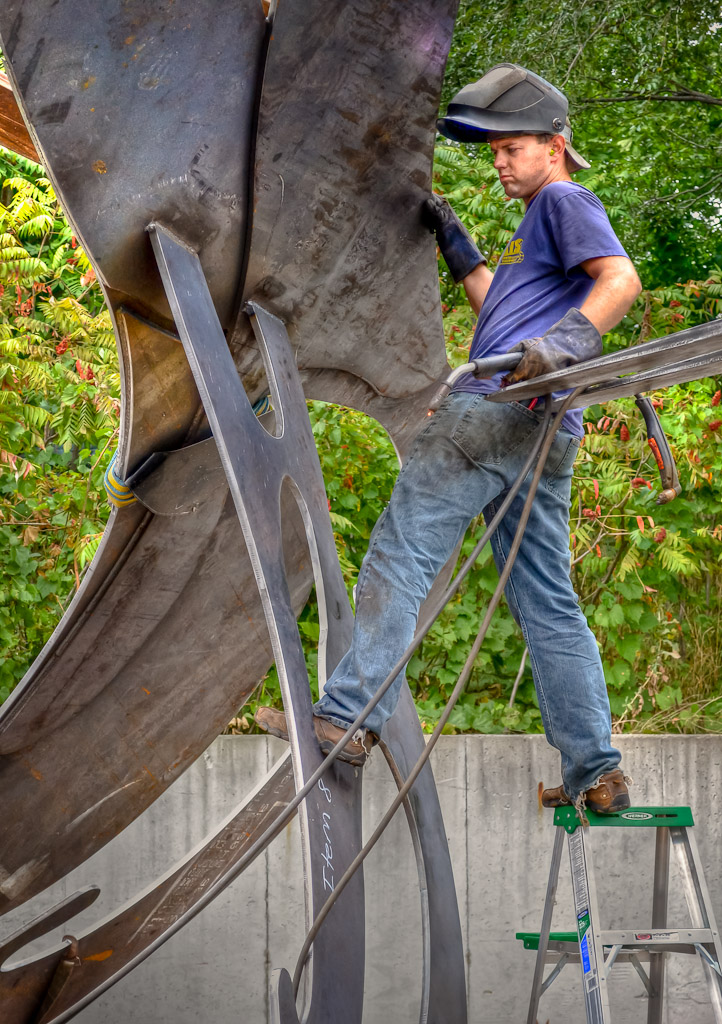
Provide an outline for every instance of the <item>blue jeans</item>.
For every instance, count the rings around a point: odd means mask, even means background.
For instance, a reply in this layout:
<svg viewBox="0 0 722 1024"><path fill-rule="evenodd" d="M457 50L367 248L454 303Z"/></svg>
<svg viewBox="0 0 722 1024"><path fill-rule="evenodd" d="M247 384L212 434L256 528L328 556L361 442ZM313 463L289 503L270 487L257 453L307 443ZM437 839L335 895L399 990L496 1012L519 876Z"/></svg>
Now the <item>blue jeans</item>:
<svg viewBox="0 0 722 1024"><path fill-rule="evenodd" d="M475 393L453 393L419 434L398 477L391 499L375 526L359 576L356 595L356 616L352 645L329 680L313 712L347 729L371 698L413 638L420 605L472 519L482 511L490 519L518 475L541 424L542 415L516 403L496 404ZM562 782L573 799L620 763L620 753L611 746L611 717L598 646L582 612L570 581L569 516L572 471L580 440L562 428L555 437L533 505L521 547L506 588L507 601L527 643L544 727L548 741L561 752ZM505 564L531 478L530 473L492 541L497 568ZM378 735L395 708L403 681L401 672L364 724Z"/></svg>

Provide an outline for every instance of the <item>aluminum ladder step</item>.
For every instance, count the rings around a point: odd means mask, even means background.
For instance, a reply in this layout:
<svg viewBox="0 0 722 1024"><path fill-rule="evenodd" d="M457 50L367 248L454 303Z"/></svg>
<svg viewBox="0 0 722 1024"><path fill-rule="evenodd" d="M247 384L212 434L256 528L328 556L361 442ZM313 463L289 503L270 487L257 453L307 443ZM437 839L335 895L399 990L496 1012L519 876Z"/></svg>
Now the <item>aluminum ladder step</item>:
<svg viewBox="0 0 722 1024"><path fill-rule="evenodd" d="M631 963L648 993L647 1024L662 1024L665 954L676 953L698 956L703 966L716 1024L722 1024L722 947L693 831L693 816L689 807L637 807L605 816L587 811L589 827L581 827L574 807L557 808L554 815L555 837L545 904L540 932L519 932L515 937L537 953L527 1024L536 1024L539 1001L567 963L580 963L587 1024L611 1024L607 984L614 963ZM651 926L646 923L636 929L601 929L592 859L592 828L656 828L655 860L652 901ZM565 835L569 850L576 925L573 932L550 932ZM667 920L670 848L674 848L681 871L682 885L692 925L670 926ZM544 978L545 964L553 965L550 973Z"/></svg>

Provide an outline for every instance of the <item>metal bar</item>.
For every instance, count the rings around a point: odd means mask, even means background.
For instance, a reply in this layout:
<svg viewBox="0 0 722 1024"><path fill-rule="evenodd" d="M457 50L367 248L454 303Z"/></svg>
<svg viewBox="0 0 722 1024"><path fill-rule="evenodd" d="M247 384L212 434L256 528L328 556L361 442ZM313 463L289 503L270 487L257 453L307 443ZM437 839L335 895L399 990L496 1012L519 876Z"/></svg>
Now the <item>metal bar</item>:
<svg viewBox="0 0 722 1024"><path fill-rule="evenodd" d="M628 382L644 380L646 372L663 372L676 366L690 364L704 357L713 357L719 360L722 349L722 328L718 319L698 326L577 364L561 371L511 385L495 395L492 400L516 401L542 394L581 386L603 388L615 378L628 375ZM644 391L653 390L653 386L641 386L637 384L636 389L624 391L630 395ZM707 376L705 372L696 376Z"/></svg>
<svg viewBox="0 0 722 1024"><path fill-rule="evenodd" d="M543 983L541 987L541 994L544 994L558 976L563 968L572 959L569 953L563 953L557 961L555 966Z"/></svg>
<svg viewBox="0 0 722 1024"><path fill-rule="evenodd" d="M258 422L233 363L197 254L159 224L149 229L164 287L216 442L257 581L283 695L297 789L319 768L322 757L314 731L308 676L284 567L280 497L284 487L291 487L303 520L317 589L321 627L318 661L319 679L325 679L350 643L352 619L336 553L320 466L290 343L281 320L254 306L253 326L265 365L276 416L276 436L272 436ZM313 919L361 844L360 795L361 775L346 765L334 765L299 807L308 921ZM324 1016L361 1021L364 970L363 875L359 873L342 897L343 907L320 936L305 976L308 984L305 999L311 1019ZM355 919L354 930L345 928L344 917Z"/></svg>
<svg viewBox="0 0 722 1024"><path fill-rule="evenodd" d="M547 981L543 983L544 963L549 941L549 937L557 888L564 836L564 829L556 827L551 862L542 921L532 986L532 990L527 1020L527 1024L535 1024L537 1017L538 1008L540 997L556 975L553 973Z"/></svg>
<svg viewBox="0 0 722 1024"><path fill-rule="evenodd" d="M653 991L649 977L642 966L641 962L636 954L630 954L628 962L632 964L634 968L644 985L650 999Z"/></svg>
<svg viewBox="0 0 722 1024"><path fill-rule="evenodd" d="M665 928L667 923L670 841L669 828L660 827L656 830L655 859L653 889L652 922L653 928ZM647 1024L661 1024L663 1008L665 963L665 952L654 953L650 962L649 980L651 989L647 1012Z"/></svg>
<svg viewBox="0 0 722 1024"><path fill-rule="evenodd" d="M640 961L651 962L653 955L661 950L692 956L697 954L696 946L703 943L671 943L664 946L651 946L646 945L632 946L628 944L621 945L619 954L616 959L618 963L627 962L633 957L637 957ZM551 940L545 958L545 963L555 963L560 953L566 953L575 958L575 962L579 961L578 945L577 941L568 943ZM612 948L616 943L602 942L605 950ZM707 941L705 947L711 945L711 942Z"/></svg>
<svg viewBox="0 0 722 1024"><path fill-rule="evenodd" d="M623 930L601 931L602 942L604 946L620 944L630 948L642 948L651 950L660 949L669 949L681 947L691 947L696 942L712 943L713 939L712 931L707 928L680 929L676 928L667 930L649 930L637 932Z"/></svg>
<svg viewBox="0 0 722 1024"><path fill-rule="evenodd" d="M578 963L580 959L578 943L561 943L551 940L545 959L546 964L555 964L561 954L567 955L570 962ZM652 955L649 950L640 947L632 949L623 946L616 959L615 963L631 963L633 959L646 963L650 962ZM669 951L682 952L689 955L696 955L696 950L694 945L682 947L676 947Z"/></svg>
<svg viewBox="0 0 722 1024"><path fill-rule="evenodd" d="M722 948L709 893L704 876L695 837L691 828L673 827L670 831L671 839L678 857L678 862L681 870L684 892L693 925L710 929L718 966L722 963ZM712 970L705 958L700 957L705 972L710 1000L714 1013L716 1024L722 1024L722 982L718 973Z"/></svg>
<svg viewBox="0 0 722 1024"><path fill-rule="evenodd" d="M669 365L660 369L655 369L606 383L595 385L584 392L574 401L572 407L583 408L615 399L632 396L639 392L646 392L689 382L722 373L722 350L712 354Z"/></svg>
<svg viewBox="0 0 722 1024"><path fill-rule="evenodd" d="M431 766L427 763L407 797L406 806L412 840L416 854L420 893L422 942L421 995L418 1024L453 1019L454 1024L465 1024L466 1016L464 959L460 919L453 886L453 875L442 815ZM396 711L384 729L381 745L399 789L427 745L419 725L418 713L408 686L404 685Z"/></svg>
<svg viewBox="0 0 722 1024"><path fill-rule="evenodd" d="M590 829L581 827L568 837L573 889L581 956L582 978L587 1024L610 1024L607 987L604 969L603 951L590 847Z"/></svg>
<svg viewBox="0 0 722 1024"><path fill-rule="evenodd" d="M604 963L604 974L606 979L608 979L613 966L622 949L621 944L614 944L611 948L609 953Z"/></svg>
<svg viewBox="0 0 722 1024"><path fill-rule="evenodd" d="M695 950L702 960L705 963L718 975L722 977L722 971L715 957L700 943L695 943Z"/></svg>

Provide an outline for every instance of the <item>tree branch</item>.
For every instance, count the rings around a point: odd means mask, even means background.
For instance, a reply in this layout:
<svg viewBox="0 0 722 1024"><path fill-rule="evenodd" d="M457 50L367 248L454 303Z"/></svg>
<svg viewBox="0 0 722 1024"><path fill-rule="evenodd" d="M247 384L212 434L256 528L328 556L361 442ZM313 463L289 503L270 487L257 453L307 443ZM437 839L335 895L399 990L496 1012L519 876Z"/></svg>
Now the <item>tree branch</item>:
<svg viewBox="0 0 722 1024"><path fill-rule="evenodd" d="M608 15L605 15L601 21L593 30L587 38L580 45L574 57L569 65L565 77L560 85L565 86L575 65L588 44L606 25L608 21Z"/></svg>
<svg viewBox="0 0 722 1024"><path fill-rule="evenodd" d="M701 185L692 187L662 196L653 197L645 201L644 205L678 199L682 196L692 194L694 199L688 200L679 205L681 209L685 209L693 205L699 199L713 192L717 183L722 180L722 172L718 172Z"/></svg>
<svg viewBox="0 0 722 1024"><path fill-rule="evenodd" d="M650 101L655 102L693 102L705 104L722 106L722 98L720 98L686 89L682 89L678 92L665 94L643 93L628 93L614 97L598 97L576 100L575 106L591 105L605 103L640 102Z"/></svg>

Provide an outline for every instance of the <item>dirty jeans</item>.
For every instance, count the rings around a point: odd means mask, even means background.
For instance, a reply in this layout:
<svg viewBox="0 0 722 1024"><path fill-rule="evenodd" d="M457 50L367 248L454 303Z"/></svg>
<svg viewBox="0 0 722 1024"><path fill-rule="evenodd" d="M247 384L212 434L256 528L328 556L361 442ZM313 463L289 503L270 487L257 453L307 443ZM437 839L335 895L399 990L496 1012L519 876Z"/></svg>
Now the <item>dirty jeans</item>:
<svg viewBox="0 0 722 1024"><path fill-rule="evenodd" d="M420 605L472 519L481 512L490 520L518 475L541 424L542 415L516 403L496 404L475 393L453 393L418 435L397 480L389 503L375 526L358 579L353 643L328 681L313 713L347 729L376 691L413 638ZM528 646L539 705L548 742L560 751L563 784L573 799L620 763L620 753L611 746L610 710L599 651L571 585L568 522L572 472L580 440L562 428L555 437L533 505L523 541L506 588L506 598ZM531 479L530 473L491 542L498 570L504 567ZM378 735L395 708L403 682L403 671L364 723Z"/></svg>

